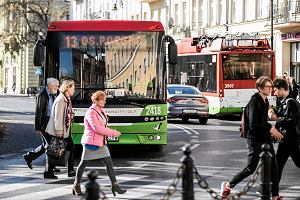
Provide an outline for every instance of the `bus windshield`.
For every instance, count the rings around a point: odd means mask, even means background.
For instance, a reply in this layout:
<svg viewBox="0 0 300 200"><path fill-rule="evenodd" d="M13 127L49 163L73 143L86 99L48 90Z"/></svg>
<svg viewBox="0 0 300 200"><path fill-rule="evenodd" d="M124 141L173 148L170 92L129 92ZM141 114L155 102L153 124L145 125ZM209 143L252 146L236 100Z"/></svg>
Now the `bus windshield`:
<svg viewBox="0 0 300 200"><path fill-rule="evenodd" d="M165 76L166 76L163 63L163 58L160 59L161 53L162 32L127 32L49 32L47 37L49 51L47 56L48 62L48 66L46 74L57 74L60 79L71 78L75 81L76 92L74 96L77 100L91 99L89 97L95 91L100 89L110 91L112 96L117 95L117 96L141 98L146 99L164 99L164 92L161 88L165 88L164 83Z"/></svg>
<svg viewBox="0 0 300 200"><path fill-rule="evenodd" d="M272 54L268 53L261 53L257 54L223 54L222 56L223 70L223 76L224 80L236 80L255 79L259 78L261 76L265 76L272 77Z"/></svg>

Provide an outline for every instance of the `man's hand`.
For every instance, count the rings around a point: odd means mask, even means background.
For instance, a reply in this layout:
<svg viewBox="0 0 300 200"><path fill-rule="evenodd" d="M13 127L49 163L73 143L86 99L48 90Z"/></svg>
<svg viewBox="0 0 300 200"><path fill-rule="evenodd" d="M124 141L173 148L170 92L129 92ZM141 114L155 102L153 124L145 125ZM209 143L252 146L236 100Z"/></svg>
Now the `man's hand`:
<svg viewBox="0 0 300 200"><path fill-rule="evenodd" d="M271 135L273 136L276 141L282 140L283 136L275 127L272 127L270 131Z"/></svg>
<svg viewBox="0 0 300 200"><path fill-rule="evenodd" d="M41 136L43 135L42 132L43 131L36 131L37 134Z"/></svg>
<svg viewBox="0 0 300 200"><path fill-rule="evenodd" d="M277 115L275 114L273 109L269 109L268 112L268 116L270 120L275 121L278 119Z"/></svg>

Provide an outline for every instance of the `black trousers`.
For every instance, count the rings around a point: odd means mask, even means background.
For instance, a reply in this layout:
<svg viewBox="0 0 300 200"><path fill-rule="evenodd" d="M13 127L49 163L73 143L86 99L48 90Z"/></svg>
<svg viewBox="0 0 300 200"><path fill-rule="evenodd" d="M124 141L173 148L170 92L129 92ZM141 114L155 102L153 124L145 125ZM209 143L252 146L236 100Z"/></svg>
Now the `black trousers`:
<svg viewBox="0 0 300 200"><path fill-rule="evenodd" d="M262 151L261 148L264 143L256 141L250 140L248 138L247 143L248 153L247 166L235 175L229 182L230 187L232 187L232 188L247 177L253 174L256 169L260 159L259 155ZM270 146L270 153L272 154L271 163L271 178L272 184L271 188L272 192L272 196L278 196L279 194L279 185L278 168L277 161L274 150L273 145L274 144L269 144Z"/></svg>
<svg viewBox="0 0 300 200"><path fill-rule="evenodd" d="M279 180L280 181L283 169L289 157L291 157L295 165L299 168L300 168L300 152L299 145L296 139L292 141L284 141L281 143L279 143L278 148L276 154L278 164L278 168Z"/></svg>
<svg viewBox="0 0 300 200"><path fill-rule="evenodd" d="M74 160L75 146L71 136L71 132L69 136L67 139L68 142L67 149L65 150L70 151L70 155L68 161L68 172L74 171Z"/></svg>
<svg viewBox="0 0 300 200"><path fill-rule="evenodd" d="M42 155L46 152L46 147L45 149L46 143L42 137L42 139L43 143L39 146L33 150L27 153L28 158L32 161L36 159ZM44 132L42 132L43 136L48 142L50 141L51 137L48 133Z"/></svg>

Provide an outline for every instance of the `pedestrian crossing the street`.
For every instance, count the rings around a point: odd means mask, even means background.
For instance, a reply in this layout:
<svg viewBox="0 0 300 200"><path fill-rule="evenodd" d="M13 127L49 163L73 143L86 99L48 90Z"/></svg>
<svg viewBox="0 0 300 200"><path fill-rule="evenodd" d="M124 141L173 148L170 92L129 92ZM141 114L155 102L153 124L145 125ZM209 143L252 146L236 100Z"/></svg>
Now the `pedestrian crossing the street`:
<svg viewBox="0 0 300 200"><path fill-rule="evenodd" d="M60 199L80 199L80 197L73 196L71 192L74 178L67 177L67 168L61 168L61 172L56 174L59 179L52 180L43 178L44 167L35 165L33 170L29 170L21 156L11 159L4 159L0 158L1 163L0 168L0 199L3 200L27 200ZM117 199L161 199L166 192L168 187L173 181L176 176L180 163L170 163L147 161L131 161L128 166L115 166L115 170L117 175L117 179L121 186L128 191L124 194L113 197L110 188L110 182L104 167L88 167L85 171L81 185L83 190L85 190L85 184L89 181L87 177L88 172L95 169L99 170L99 174L97 182L100 186L102 191L106 194L107 198L112 200ZM228 168L208 166L197 166L198 171L207 181L212 189L219 193L219 185L221 181L226 179L238 170L234 168ZM282 189L281 194L288 200L296 199L300 197L300 184ZM194 192L195 190L195 199L207 200L212 199L206 191L200 188L195 179ZM177 185L177 191L172 195L170 199L181 199L181 180ZM241 199L259 199L258 195L254 192L259 188L257 184L254 189L250 191L248 196ZM234 192L238 192L245 184L241 184Z"/></svg>

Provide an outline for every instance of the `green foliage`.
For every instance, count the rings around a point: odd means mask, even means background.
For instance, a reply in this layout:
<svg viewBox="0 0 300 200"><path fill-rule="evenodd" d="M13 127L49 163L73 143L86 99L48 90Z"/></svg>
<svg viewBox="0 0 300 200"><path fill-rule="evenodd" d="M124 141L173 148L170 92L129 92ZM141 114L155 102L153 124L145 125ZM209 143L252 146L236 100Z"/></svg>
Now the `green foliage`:
<svg viewBox="0 0 300 200"><path fill-rule="evenodd" d="M3 31L0 31L0 39L4 44L8 44L8 50L12 52L18 52L20 48L24 45L28 43L35 43L40 37L41 32L46 37L47 28L50 22L56 20L60 20L66 17L68 13L68 4L64 3L57 4L52 0L5 0L0 2L0 23L3 22Z"/></svg>

